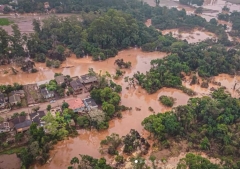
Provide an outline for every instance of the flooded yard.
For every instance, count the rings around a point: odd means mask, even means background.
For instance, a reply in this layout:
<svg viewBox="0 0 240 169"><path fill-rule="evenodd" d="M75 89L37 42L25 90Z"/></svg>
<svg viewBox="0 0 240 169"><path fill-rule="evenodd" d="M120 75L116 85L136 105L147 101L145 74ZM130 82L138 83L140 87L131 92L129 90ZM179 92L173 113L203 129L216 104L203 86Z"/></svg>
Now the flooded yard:
<svg viewBox="0 0 240 169"><path fill-rule="evenodd" d="M162 95L170 96L176 99L174 106L185 105L190 97L179 90L170 88L162 88L155 93L150 95L145 90L138 86L127 89L128 85L124 82L124 78L122 77L115 82L122 86L123 91L121 93L121 104L132 108L132 110L123 112L121 119L112 119L109 124L109 129L103 131L89 130L79 130L79 136L58 142L50 153L52 160L50 163L42 166L35 166L36 169L66 169L69 165L70 160L75 156L79 157L79 154L86 154L98 158L102 156L99 152L100 141L112 133L117 133L121 136L128 134L130 129L134 129L146 137L145 132L140 122L146 117L152 114L152 112L148 110L150 106L156 113L172 110L159 103L158 98ZM46 67L46 63L36 63L36 67L39 71L36 73L25 73L20 71L17 75L13 75L10 68L11 66L19 70L15 65L0 66L0 84L12 84L16 82L23 84L35 83L39 81L54 79L54 73L61 73L65 75L75 76L79 76L88 72L89 68L93 68L97 72L103 72L107 71L111 74L115 74L117 66L113 64L116 59L123 59L132 63L131 69L123 70L127 72L123 75L132 77L134 73L138 71L144 73L150 69L150 61L154 59L166 57L168 54L160 52L153 52L151 53L143 52L139 49L130 49L126 50L120 51L116 57L103 61L94 62L90 56L88 57L78 59L74 54L62 63L61 68L55 69ZM191 32L182 32L177 29L167 30L161 32L168 35L171 31L174 37L184 40L185 39L190 43L195 43L210 38L216 38L214 34L203 30L198 30L196 29ZM239 97L237 90L240 89L240 77L222 74L214 78L216 82L221 82L221 86L226 86L227 90L231 93L233 97ZM19 25L20 30L24 33L29 33L33 31L32 25L32 19L42 19L47 16L30 15L25 17L20 16L18 19L13 16L8 16L12 20ZM14 155L0 155L0 169L10 168L19 169L20 160ZM215 86L211 84L208 89L204 89L197 85L190 85L190 82L183 82L183 85L192 89L197 92L199 97L210 94L210 88ZM220 0L205 1L204 7L211 9L220 10L227 2ZM166 164L166 167L175 167L180 158L184 157L185 153L181 153L178 157L173 157L169 159L169 165ZM161 1L161 5L174 6L180 8L185 7L174 1ZM155 6L155 0L143 0L153 6ZM231 10L235 9L240 10L239 5L231 4ZM2 27L9 32L11 32L10 26ZM151 19L146 22L147 27L151 25ZM188 11L193 12L193 8L187 6ZM212 15L216 18L215 13L206 16ZM136 109L137 107L140 111Z"/></svg>
<svg viewBox="0 0 240 169"><path fill-rule="evenodd" d="M120 84L124 90L121 93L121 104L133 108L129 111L123 112L123 117L120 119L112 119L109 124L109 129L99 132L95 130L79 130L79 136L62 141L56 144L50 153L53 158L51 162L42 166L34 166L38 169L65 169L69 164L70 159L81 154L87 154L97 158L102 156L98 150L101 140L112 133L117 133L121 136L125 135L132 129L136 129L139 133L144 134L144 131L141 122L144 118L152 114L152 112L148 110L150 106L156 113L172 110L159 103L158 98L162 95L172 96L176 101L174 106L185 105L190 97L179 90L168 88L162 88L155 93L150 95L145 90L138 86L135 88L126 89L129 85L124 82L124 78L122 76L116 83ZM139 71L144 73L150 69L150 61L154 59L166 57L167 53L155 52L150 53L146 52L143 52L139 49L128 49L120 52L116 57L103 61L94 62L91 57L82 58L78 59L73 55L62 64L62 67L71 67L67 68L51 69L46 67L45 64L37 64L36 66L39 70L39 72L33 74L23 73L19 73L15 75L0 73L0 84L11 84L15 82L24 84L37 82L37 81L53 79L55 72L61 73L72 76L78 76L87 73L89 68L93 68L97 72L101 71L103 72L107 71L111 74L115 74L117 66L113 64L116 59L124 59L124 61L130 61L132 65L131 69L125 69L125 76L132 76L135 72ZM224 87L225 85L230 92L236 82L240 77L232 77L225 74L215 77L215 81L220 81ZM204 89L197 85L190 86L188 81L183 83L183 84L197 92L199 97L203 95L208 95L210 92L210 88ZM136 108L141 109L137 112ZM237 93L233 92L237 97ZM4 69L4 66L0 68Z"/></svg>
<svg viewBox="0 0 240 169"><path fill-rule="evenodd" d="M164 30L162 31L163 35L169 34L172 33L172 36L178 39L185 40L186 40L190 43L195 43L203 41L207 39L215 39L216 37L216 35L210 32L205 31L200 29L201 30L195 29L191 31L181 31L178 29L170 29L168 30Z"/></svg>
<svg viewBox="0 0 240 169"><path fill-rule="evenodd" d="M37 166L34 168L50 168L48 169L66 168L71 158L80 154L86 154L90 155L94 157L102 157L98 150L101 140L112 133L117 133L121 136L126 135L131 129L135 129L142 133L144 131L141 125L141 121L146 117L153 113L148 110L149 107L152 107L155 112L164 112L171 109L162 105L157 99L162 95L167 95L176 98L176 102L174 106L186 104L189 97L181 91L175 89L163 88L154 94L149 94L144 90L140 87L137 86L135 89L133 87L128 90L126 88L128 84L124 82L124 78L115 81L123 87L121 95L122 101L120 103L133 109L130 111L123 112L123 118L110 121L109 129L99 132L95 130L90 131L82 130L79 131L79 136L75 138L71 138L60 142L55 146L53 151L51 152L51 156L54 156L52 162L43 166ZM150 60L158 58L163 58L167 54L158 52L150 53L146 53L142 52L138 49L131 49L129 50L125 50L121 52L117 56L106 61L100 62L92 62L90 56L89 58L77 59L73 58L66 61L67 65L76 65L68 70L64 69L60 72L66 73L70 73L70 75L78 75L82 73L87 73L88 68L92 67L97 71L101 70L111 72L109 73L114 73L116 66L113 61L118 58L122 58L126 61L132 61L132 68L126 71L125 76L132 76L136 71L145 72L150 69ZM142 110L139 111L135 109L136 107ZM64 159L62 158L64 155Z"/></svg>
<svg viewBox="0 0 240 169"><path fill-rule="evenodd" d="M4 155L0 155L0 169L20 169L20 160L21 159L17 158L16 154L6 155L6 154Z"/></svg>

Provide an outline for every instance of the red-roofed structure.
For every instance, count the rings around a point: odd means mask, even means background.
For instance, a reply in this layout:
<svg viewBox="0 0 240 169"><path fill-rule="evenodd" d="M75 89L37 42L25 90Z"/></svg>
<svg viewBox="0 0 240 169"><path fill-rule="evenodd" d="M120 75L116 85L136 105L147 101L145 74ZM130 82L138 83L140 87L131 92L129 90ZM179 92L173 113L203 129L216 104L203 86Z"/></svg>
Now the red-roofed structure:
<svg viewBox="0 0 240 169"><path fill-rule="evenodd" d="M87 109L86 108L86 107L82 100L79 98L76 98L68 100L65 102L68 103L69 107L70 110L71 108L74 112L78 113L76 112L82 112Z"/></svg>

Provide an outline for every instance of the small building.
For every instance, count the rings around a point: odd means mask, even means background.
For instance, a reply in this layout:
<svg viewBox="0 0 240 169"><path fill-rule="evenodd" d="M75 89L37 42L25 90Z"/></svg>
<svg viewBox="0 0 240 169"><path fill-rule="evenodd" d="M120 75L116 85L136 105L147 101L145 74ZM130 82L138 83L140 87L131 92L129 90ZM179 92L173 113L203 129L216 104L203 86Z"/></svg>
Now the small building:
<svg viewBox="0 0 240 169"><path fill-rule="evenodd" d="M24 122L27 118L25 117L27 116L20 116L16 117L12 119L8 120L9 124L10 124L10 128L14 128L14 127L16 124Z"/></svg>
<svg viewBox="0 0 240 169"><path fill-rule="evenodd" d="M75 113L79 113L80 111L80 113L85 111L86 109L85 105L81 99L79 98L75 98L77 99L71 99L66 101L67 104L68 102L69 107L68 108L73 110Z"/></svg>
<svg viewBox="0 0 240 169"><path fill-rule="evenodd" d="M42 88L44 89L40 89L41 93L41 94L43 97L43 98L47 99L55 97L54 96L54 91L50 91L46 89L48 88Z"/></svg>
<svg viewBox="0 0 240 169"><path fill-rule="evenodd" d="M88 74L87 74L80 76L80 77L82 84L89 84L96 83L98 79L97 78L96 76Z"/></svg>
<svg viewBox="0 0 240 169"><path fill-rule="evenodd" d="M83 93L84 89L85 89L83 85L80 80L81 79L75 79L77 80L73 80L70 82L70 86L71 86L73 90L75 95L78 94L79 94Z"/></svg>
<svg viewBox="0 0 240 169"><path fill-rule="evenodd" d="M22 132L27 130L29 129L32 122L30 121L32 120L28 120L26 116L19 116L17 117L13 118L15 119L11 119L7 122L9 122L10 129L14 129L18 132Z"/></svg>
<svg viewBox="0 0 240 169"><path fill-rule="evenodd" d="M25 94L26 94L27 102L28 105L34 104L38 103L41 99L41 95L39 91L38 85L35 83L36 84L31 84L25 85L23 86Z"/></svg>
<svg viewBox="0 0 240 169"><path fill-rule="evenodd" d="M65 77L62 75L58 76L56 76L55 79L58 85L62 85L65 81Z"/></svg>
<svg viewBox="0 0 240 169"><path fill-rule="evenodd" d="M4 108L6 105L5 98L3 93L0 93L0 108Z"/></svg>
<svg viewBox="0 0 240 169"><path fill-rule="evenodd" d="M9 122L4 122L0 123L0 133L7 132L11 131L10 130L10 127Z"/></svg>
<svg viewBox="0 0 240 169"><path fill-rule="evenodd" d="M88 74L86 74L81 76L80 75L80 80L83 85L84 85L87 90L89 90L94 83L97 83L97 79L98 80L96 76Z"/></svg>
<svg viewBox="0 0 240 169"><path fill-rule="evenodd" d="M40 119L46 115L44 111L38 111L30 114L29 113L30 118L32 122L32 123L36 123L37 125L42 127L43 125L44 127L45 122Z"/></svg>
<svg viewBox="0 0 240 169"><path fill-rule="evenodd" d="M90 110L98 108L98 106L95 101L94 99L90 98L85 98L87 99L83 99L83 101L88 111L90 111Z"/></svg>
<svg viewBox="0 0 240 169"><path fill-rule="evenodd" d="M25 93L24 90L15 90L17 91L13 91L9 94L12 96L13 95L18 95L22 98L25 97Z"/></svg>
<svg viewBox="0 0 240 169"><path fill-rule="evenodd" d="M15 95L10 96L9 98L9 102L11 106L17 105L17 104L21 103L21 99L19 95L13 94Z"/></svg>
<svg viewBox="0 0 240 169"><path fill-rule="evenodd" d="M30 120L26 120L23 122L19 123L14 126L15 129L17 133L22 132L23 132L29 129L32 123L32 121Z"/></svg>

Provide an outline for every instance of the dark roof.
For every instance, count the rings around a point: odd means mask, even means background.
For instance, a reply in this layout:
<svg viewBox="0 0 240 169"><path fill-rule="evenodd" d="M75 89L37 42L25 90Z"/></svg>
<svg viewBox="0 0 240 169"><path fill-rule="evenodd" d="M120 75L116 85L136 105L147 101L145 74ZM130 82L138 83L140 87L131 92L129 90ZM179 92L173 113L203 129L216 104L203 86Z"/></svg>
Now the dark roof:
<svg viewBox="0 0 240 169"><path fill-rule="evenodd" d="M89 83L96 82L97 81L97 77L93 75L87 74L80 76L82 84L83 83L84 84L85 83Z"/></svg>
<svg viewBox="0 0 240 169"><path fill-rule="evenodd" d="M65 82L65 79L63 75L59 75L61 76L56 76L55 79L57 83L57 84L61 84Z"/></svg>
<svg viewBox="0 0 240 169"><path fill-rule="evenodd" d="M17 102L21 102L21 99L19 95L13 94L15 95L10 96L9 98L9 102L12 103Z"/></svg>
<svg viewBox="0 0 240 169"><path fill-rule="evenodd" d="M70 85L73 89L73 90L77 90L83 87L83 85L80 81L80 79L77 79L72 81L71 80Z"/></svg>
<svg viewBox="0 0 240 169"><path fill-rule="evenodd" d="M9 94L11 95L18 94L21 94L19 95L25 94L24 90L15 90L17 91L13 91Z"/></svg>
<svg viewBox="0 0 240 169"><path fill-rule="evenodd" d="M84 98L84 103L88 108L88 106L93 107L97 107L98 106L95 101L94 99L90 98L86 98L85 100Z"/></svg>
<svg viewBox="0 0 240 169"><path fill-rule="evenodd" d="M15 129L20 129L21 128L28 127L32 124L31 120L26 120L23 122L15 125Z"/></svg>
<svg viewBox="0 0 240 169"><path fill-rule="evenodd" d="M10 123L11 121L14 125L24 122L26 120L26 116L19 116L13 119L9 120Z"/></svg>
<svg viewBox="0 0 240 169"><path fill-rule="evenodd" d="M4 94L2 93L0 93L0 104L4 103L5 101Z"/></svg>
<svg viewBox="0 0 240 169"><path fill-rule="evenodd" d="M41 118L46 115L44 111L39 111L29 114L31 121L37 123L39 126L41 123Z"/></svg>
<svg viewBox="0 0 240 169"><path fill-rule="evenodd" d="M54 94L54 92L52 91L50 91L45 88L43 89L41 89L41 93L43 96L47 96L49 94Z"/></svg>

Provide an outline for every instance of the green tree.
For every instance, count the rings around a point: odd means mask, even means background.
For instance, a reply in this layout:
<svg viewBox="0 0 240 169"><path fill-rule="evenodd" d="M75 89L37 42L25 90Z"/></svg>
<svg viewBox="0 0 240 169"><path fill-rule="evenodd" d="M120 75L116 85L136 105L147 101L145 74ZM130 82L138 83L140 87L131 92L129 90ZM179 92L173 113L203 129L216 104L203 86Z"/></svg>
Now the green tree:
<svg viewBox="0 0 240 169"><path fill-rule="evenodd" d="M50 111L51 109L51 105L47 105L47 109L45 110Z"/></svg>
<svg viewBox="0 0 240 169"><path fill-rule="evenodd" d="M207 137L204 137L204 138L200 144L201 149L205 150L210 149L210 143Z"/></svg>
<svg viewBox="0 0 240 169"><path fill-rule="evenodd" d="M108 102L103 102L102 107L102 109L105 113L106 111L107 116L112 117L114 115L115 111L115 106L112 104L106 103Z"/></svg>
<svg viewBox="0 0 240 169"><path fill-rule="evenodd" d="M70 162L73 166L74 164L74 168L76 168L75 165L78 164L79 164L79 159L77 157L73 157Z"/></svg>
<svg viewBox="0 0 240 169"><path fill-rule="evenodd" d="M90 119L89 121L88 117L84 116L79 116L77 119L77 123L80 127L85 128L89 127L90 123Z"/></svg>
<svg viewBox="0 0 240 169"><path fill-rule="evenodd" d="M201 169L207 168L216 169L221 169L220 165L214 164L209 161L209 160L198 155L195 155L191 153L187 154L185 158L181 159L179 163L178 164L177 169L187 169L185 168L194 169L196 168Z"/></svg>
<svg viewBox="0 0 240 169"><path fill-rule="evenodd" d="M69 104L67 102L63 102L62 106L62 110L63 110L69 107Z"/></svg>
<svg viewBox="0 0 240 169"><path fill-rule="evenodd" d="M54 116L50 113L47 113L46 116L42 117L42 119L45 123L44 127L48 133L49 133L57 138L61 140L62 139L66 136L68 135L68 131L66 129L66 122L64 121L64 117L60 116L60 114L58 113L56 113L56 117L52 117Z"/></svg>

